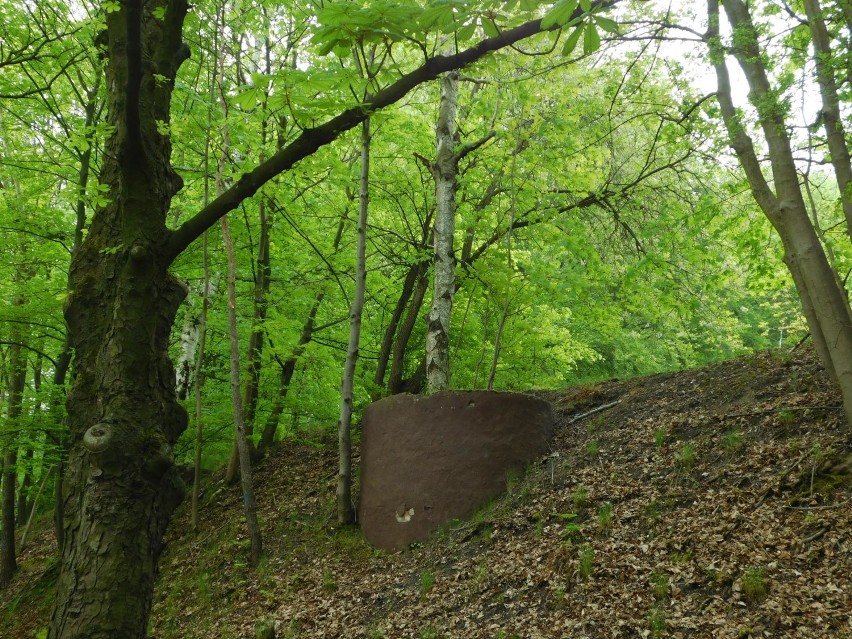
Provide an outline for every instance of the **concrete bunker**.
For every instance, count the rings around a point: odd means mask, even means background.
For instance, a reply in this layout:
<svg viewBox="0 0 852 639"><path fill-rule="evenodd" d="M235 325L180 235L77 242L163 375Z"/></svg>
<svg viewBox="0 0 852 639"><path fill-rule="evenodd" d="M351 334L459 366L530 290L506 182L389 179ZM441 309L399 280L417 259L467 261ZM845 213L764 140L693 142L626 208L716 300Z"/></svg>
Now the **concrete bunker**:
<svg viewBox="0 0 852 639"><path fill-rule="evenodd" d="M434 530L450 520L468 516L485 503L505 491L508 473L522 470L528 462L546 452L552 436L554 421L550 404L528 394L485 391L446 391L428 397L405 394L397 395L375 402L364 412L361 451L361 491L359 518L364 535L371 544L386 550L397 550L424 539Z"/></svg>

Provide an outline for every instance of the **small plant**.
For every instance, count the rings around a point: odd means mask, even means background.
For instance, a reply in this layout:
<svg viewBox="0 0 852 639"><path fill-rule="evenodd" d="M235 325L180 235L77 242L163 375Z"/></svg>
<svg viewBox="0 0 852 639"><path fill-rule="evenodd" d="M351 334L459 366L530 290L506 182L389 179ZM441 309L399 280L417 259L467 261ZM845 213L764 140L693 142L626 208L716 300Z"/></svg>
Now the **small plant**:
<svg viewBox="0 0 852 639"><path fill-rule="evenodd" d="M664 609L660 606L656 606L650 611L648 619L651 635L654 639L660 639L666 635L666 619Z"/></svg>
<svg viewBox="0 0 852 639"><path fill-rule="evenodd" d="M600 451L600 444L595 438L586 443L586 451L589 456L593 458L597 457Z"/></svg>
<svg viewBox="0 0 852 639"><path fill-rule="evenodd" d="M588 490L583 484L579 484L575 489L572 496L572 501L576 509L579 510L586 506L588 502Z"/></svg>
<svg viewBox="0 0 852 639"><path fill-rule="evenodd" d="M656 499L645 506L645 516L648 528L655 528L662 518L662 514L660 504Z"/></svg>
<svg viewBox="0 0 852 639"><path fill-rule="evenodd" d="M795 421L795 414L792 410L788 409L782 409L777 412L776 417L779 424L783 426L788 426L792 425Z"/></svg>
<svg viewBox="0 0 852 639"><path fill-rule="evenodd" d="M322 577L322 587L324 591L329 593L334 592L337 588L336 580L333 573L328 569L324 569Z"/></svg>
<svg viewBox="0 0 852 639"><path fill-rule="evenodd" d="M745 599L752 603L758 603L764 600L768 593L768 586L764 571L759 568L750 568L743 573L740 582L741 588Z"/></svg>
<svg viewBox="0 0 852 639"><path fill-rule="evenodd" d="M579 553L579 561L578 574L581 580L585 581L591 576L594 562L594 550L589 546L584 546Z"/></svg>
<svg viewBox="0 0 852 639"><path fill-rule="evenodd" d="M203 572L199 573L197 579L197 590L199 599L204 602L211 602L212 596L210 574L206 571Z"/></svg>
<svg viewBox="0 0 852 639"><path fill-rule="evenodd" d="M554 516L562 519L566 521L565 527L562 532L562 537L565 541L574 543L579 542L582 538L582 529L580 525L570 522L577 517L577 513L554 513Z"/></svg>
<svg viewBox="0 0 852 639"><path fill-rule="evenodd" d="M722 438L722 443L723 447L727 453L732 454L740 451L743 446L743 434L736 430L727 430Z"/></svg>
<svg viewBox="0 0 852 639"><path fill-rule="evenodd" d="M655 433L655 444L657 448L662 448L665 442L666 436L666 432L662 429L657 429Z"/></svg>
<svg viewBox="0 0 852 639"><path fill-rule="evenodd" d="M422 600L427 596L434 586L435 580L435 576L433 572L429 570L425 570L420 575L420 595Z"/></svg>
<svg viewBox="0 0 852 639"><path fill-rule="evenodd" d="M510 469L506 475L506 492L510 495L514 495L518 488L521 483L522 476L520 472L516 469Z"/></svg>
<svg viewBox="0 0 852 639"><path fill-rule="evenodd" d="M380 629L375 626L370 626L372 627L368 628L367 635L368 639L386 639L386 635Z"/></svg>
<svg viewBox="0 0 852 639"><path fill-rule="evenodd" d="M554 597L556 605L561 607L565 603L565 599L567 592L567 585L563 582L558 583L554 590Z"/></svg>
<svg viewBox="0 0 852 639"><path fill-rule="evenodd" d="M607 530L611 527L613 514L612 515L613 508L613 504L608 501L599 506L597 514L598 523L602 530Z"/></svg>
<svg viewBox="0 0 852 639"><path fill-rule="evenodd" d="M695 449L691 443L685 442L675 455L675 461L678 467L685 471L689 471L694 467L696 455Z"/></svg>
<svg viewBox="0 0 852 639"><path fill-rule="evenodd" d="M419 636L420 639L438 639L439 635L438 631L433 625L428 625L421 629Z"/></svg>
<svg viewBox="0 0 852 639"><path fill-rule="evenodd" d="M655 599L662 600L669 596L670 588L668 578L665 574L658 572L654 572L651 576L651 583Z"/></svg>
<svg viewBox="0 0 852 639"><path fill-rule="evenodd" d="M565 526L562 533L562 539L569 543L579 543L583 538L582 527L578 524L570 523Z"/></svg>
<svg viewBox="0 0 852 639"><path fill-rule="evenodd" d="M474 583L478 588L484 585L488 578L489 571L487 562L484 558L477 566L473 578Z"/></svg>

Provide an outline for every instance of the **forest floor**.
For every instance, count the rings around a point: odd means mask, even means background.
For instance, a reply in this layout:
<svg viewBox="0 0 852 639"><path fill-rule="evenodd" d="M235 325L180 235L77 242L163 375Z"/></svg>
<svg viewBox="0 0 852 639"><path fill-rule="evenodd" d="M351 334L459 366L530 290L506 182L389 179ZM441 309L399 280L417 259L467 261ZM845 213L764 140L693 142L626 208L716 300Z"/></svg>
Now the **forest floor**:
<svg viewBox="0 0 852 639"><path fill-rule="evenodd" d="M283 442L258 466L255 481L266 554L259 569L250 570L239 488L207 483L199 533L190 534L188 507L179 510L168 533L149 632L154 639L253 639L265 624L275 628L277 638L563 638L852 638L852 444L836 394L809 349L791 354L763 353L702 368L545 393L556 409L558 424L551 454L531 464L523 478L511 481L507 493L464 521L454 522L425 543L399 553L379 552L366 545L357 529L334 526L335 451L330 442ZM46 625L46 608L55 574L51 532L46 524L22 555L20 574L0 596L0 638L34 638Z"/></svg>

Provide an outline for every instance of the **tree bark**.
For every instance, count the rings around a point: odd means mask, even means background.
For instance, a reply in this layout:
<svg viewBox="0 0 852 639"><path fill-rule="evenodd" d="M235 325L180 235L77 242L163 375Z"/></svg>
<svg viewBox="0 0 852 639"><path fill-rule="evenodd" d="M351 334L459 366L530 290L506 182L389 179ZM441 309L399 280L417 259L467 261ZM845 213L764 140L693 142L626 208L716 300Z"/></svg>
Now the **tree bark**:
<svg viewBox="0 0 852 639"><path fill-rule="evenodd" d="M388 384L388 390L390 394L402 393L404 388L405 358L407 347L419 316L429 284L428 273L425 263L421 263L421 268L416 287L409 303L405 318L397 334L393 347L390 374Z"/></svg>
<svg viewBox="0 0 852 639"><path fill-rule="evenodd" d="M26 359L23 354L19 335L11 345L9 351L9 383L7 405L7 414L8 426L11 432L4 438L3 444L4 452L2 468L2 499L0 503L2 510L2 528L0 532L0 586L6 585L11 579L17 569L15 545L15 503L17 483L17 459L18 445L16 431L19 427L19 419L22 413L23 395L26 378Z"/></svg>
<svg viewBox="0 0 852 639"><path fill-rule="evenodd" d="M842 207L847 225L847 235L852 239L852 165L841 114L840 104L832 61L835 57L832 53L830 37L823 17L823 13L818 0L803 0L812 37L817 80L822 100L822 108L821 115L832 164L840 193Z"/></svg>
<svg viewBox="0 0 852 639"><path fill-rule="evenodd" d="M349 525L355 522L355 511L351 495L352 475L351 452L351 424L353 409L353 398L354 378L359 352L362 313L364 304L366 283L366 236L369 202L370 122L369 118L362 123L361 164L359 198L359 212L357 232L356 281L356 289L350 311L350 329L347 353L341 385L340 415L338 425L338 444L339 462L336 495L338 525Z"/></svg>
<svg viewBox="0 0 852 639"><path fill-rule="evenodd" d="M109 203L95 212L87 235L72 260L65 313L75 357L75 380L68 394L70 446L64 493L64 543L57 586L57 598L48 633L50 639L144 638L163 535L172 513L183 496L183 486L174 466L172 448L186 424L186 413L176 401L174 371L167 351L175 313L187 290L166 272L172 257L165 251L170 234L165 225L171 198L183 184L170 165L171 145L161 126L169 124L169 104L176 70L189 54L180 36L188 4L181 0L167 2L165 20L143 19L142 0L130 0L105 16L107 39L107 84L110 88L108 121L113 129L105 153L100 182L108 186Z"/></svg>
<svg viewBox="0 0 852 639"><path fill-rule="evenodd" d="M234 406L234 413L236 436L239 458L240 478L243 495L243 503L251 545L250 554L250 566L257 567L262 553L262 538L257 518L251 467L251 456L243 413L240 380L239 343L237 327L235 285L236 277L236 259L226 216L221 221L223 235L228 261L228 308L230 343L231 379L231 393Z"/></svg>
<svg viewBox="0 0 852 639"><path fill-rule="evenodd" d="M436 128L437 151L432 170L436 185L436 211L434 233L434 286L432 306L427 317L426 354L427 392L432 393L447 389L450 383L449 340L452 305L455 290L455 270L454 239L458 162L458 156L455 150L458 140L455 123L458 103L458 72L451 71L442 76L439 113Z"/></svg>
<svg viewBox="0 0 852 639"><path fill-rule="evenodd" d="M204 276L202 308L200 319L200 333L198 355L195 363L194 390L196 434L193 469L193 483L191 495L191 524L193 531L198 532L202 453L203 451L203 427L204 423L202 406L203 368L207 334L207 320L209 304L210 280L208 257L208 235L205 231L202 242L203 278Z"/></svg>
<svg viewBox="0 0 852 639"><path fill-rule="evenodd" d="M377 366L373 381L377 389L384 386L386 373L394 343L394 339L401 319L415 288L415 284L420 272L420 264L416 263L409 266L395 306L384 332L378 355ZM374 400L379 398L374 396Z"/></svg>

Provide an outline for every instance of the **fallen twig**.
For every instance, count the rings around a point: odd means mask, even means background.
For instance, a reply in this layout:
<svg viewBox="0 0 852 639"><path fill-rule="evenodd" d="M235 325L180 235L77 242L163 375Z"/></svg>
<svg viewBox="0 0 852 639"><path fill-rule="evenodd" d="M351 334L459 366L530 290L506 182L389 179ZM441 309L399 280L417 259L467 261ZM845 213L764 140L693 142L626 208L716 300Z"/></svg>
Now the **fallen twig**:
<svg viewBox="0 0 852 639"><path fill-rule="evenodd" d="M584 418L612 407L618 404L620 400L617 400L610 403L603 405L597 407L587 412L580 415L574 417L570 419L568 423L572 424Z"/></svg>

